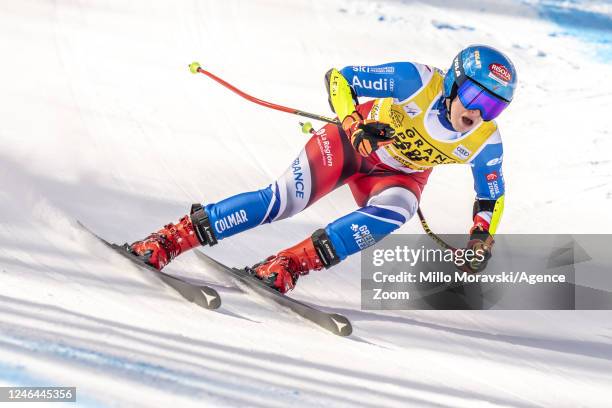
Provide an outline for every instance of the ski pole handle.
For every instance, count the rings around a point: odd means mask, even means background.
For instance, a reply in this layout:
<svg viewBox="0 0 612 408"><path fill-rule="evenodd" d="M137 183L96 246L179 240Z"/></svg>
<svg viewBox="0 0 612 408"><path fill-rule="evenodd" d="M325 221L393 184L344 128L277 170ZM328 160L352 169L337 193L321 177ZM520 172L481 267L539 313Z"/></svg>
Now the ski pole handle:
<svg viewBox="0 0 612 408"><path fill-rule="evenodd" d="M194 74L200 73L205 75L237 94L250 101L263 106L273 109L293 114L300 116L325 122L340 125L340 120L320 115L298 110L296 109L276 104L256 98L244 92L222 79L208 71L203 69L198 62L194 62L189 65L190 72Z"/></svg>

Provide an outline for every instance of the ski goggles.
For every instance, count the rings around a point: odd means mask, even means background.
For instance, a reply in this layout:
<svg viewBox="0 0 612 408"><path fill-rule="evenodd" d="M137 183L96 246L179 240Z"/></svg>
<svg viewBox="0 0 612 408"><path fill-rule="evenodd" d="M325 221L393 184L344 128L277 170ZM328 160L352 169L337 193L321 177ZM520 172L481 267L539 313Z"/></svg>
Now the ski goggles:
<svg viewBox="0 0 612 408"><path fill-rule="evenodd" d="M466 78L460 86L458 87L457 94L464 107L469 110L479 110L484 121L489 121L495 119L509 104L509 102L493 94L469 78Z"/></svg>

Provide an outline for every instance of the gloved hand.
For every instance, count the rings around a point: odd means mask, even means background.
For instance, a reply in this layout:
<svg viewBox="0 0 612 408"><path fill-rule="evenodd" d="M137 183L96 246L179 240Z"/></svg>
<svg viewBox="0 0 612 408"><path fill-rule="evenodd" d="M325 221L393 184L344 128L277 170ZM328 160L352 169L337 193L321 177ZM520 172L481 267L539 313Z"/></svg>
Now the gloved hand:
<svg viewBox="0 0 612 408"><path fill-rule="evenodd" d="M470 262L466 262L465 266L468 272L475 273L484 271L488 262L492 255L492 247L494 243L493 237L487 231L480 229L473 229L470 235L470 239L467 244L467 249L474 251L475 255L472 257Z"/></svg>
<svg viewBox="0 0 612 408"><path fill-rule="evenodd" d="M393 137L395 133L394 129L388 124L367 119L365 121L358 112L354 111L352 114L344 118L342 122L342 127L349 138L355 150L365 157L368 156L382 146L393 143Z"/></svg>

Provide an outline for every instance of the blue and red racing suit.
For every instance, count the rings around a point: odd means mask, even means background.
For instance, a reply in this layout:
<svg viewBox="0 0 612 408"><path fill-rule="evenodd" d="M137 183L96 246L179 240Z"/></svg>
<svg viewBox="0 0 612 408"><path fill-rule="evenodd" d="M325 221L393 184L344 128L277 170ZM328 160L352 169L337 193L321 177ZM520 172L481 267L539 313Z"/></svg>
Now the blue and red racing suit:
<svg viewBox="0 0 612 408"><path fill-rule="evenodd" d="M340 71L358 97L376 98L356 107L361 116L390 124L395 130L394 142L365 157L356 152L342 129L334 124L325 125L313 135L282 176L272 184L260 190L239 194L205 206L216 237L220 240L265 223L281 220L295 215L341 185L348 184L359 208L327 225L325 229L339 258L343 259L379 241L409 220L416 212L421 194L434 165L460 163L469 164L472 169L476 199L473 217L474 225L493 234L499 221L503 206L504 182L501 168L503 152L501 138L495 122L483 122L474 129L464 134L455 131L448 120L442 89L443 75L440 70L416 63L400 62L374 66L347 66Z"/></svg>

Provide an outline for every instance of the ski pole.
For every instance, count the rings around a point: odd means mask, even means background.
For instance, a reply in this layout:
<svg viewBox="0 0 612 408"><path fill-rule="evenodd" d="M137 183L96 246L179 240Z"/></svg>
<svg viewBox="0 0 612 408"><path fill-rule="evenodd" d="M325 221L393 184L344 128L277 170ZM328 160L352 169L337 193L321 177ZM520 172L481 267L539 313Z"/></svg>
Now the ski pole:
<svg viewBox="0 0 612 408"><path fill-rule="evenodd" d="M446 249L450 250L456 253L460 250L456 248L447 243L430 229L420 208L420 206L417 211L422 226L428 236L442 247ZM472 273L477 273L465 265L461 265L455 264L459 269L465 272Z"/></svg>
<svg viewBox="0 0 612 408"><path fill-rule="evenodd" d="M422 226L427 235L431 238L442 247L454 251L458 250L456 248L448 244L441 238L431 230L419 206L417 213L420 220Z"/></svg>
<svg viewBox="0 0 612 408"><path fill-rule="evenodd" d="M200 73L205 75L237 94L250 101L263 106L273 109L293 114L300 116L325 122L340 125L338 119L331 118L324 116L307 112L292 108L276 104L256 98L244 92L222 79L208 71L202 68L198 62L193 62L189 67L190 72L194 74Z"/></svg>

